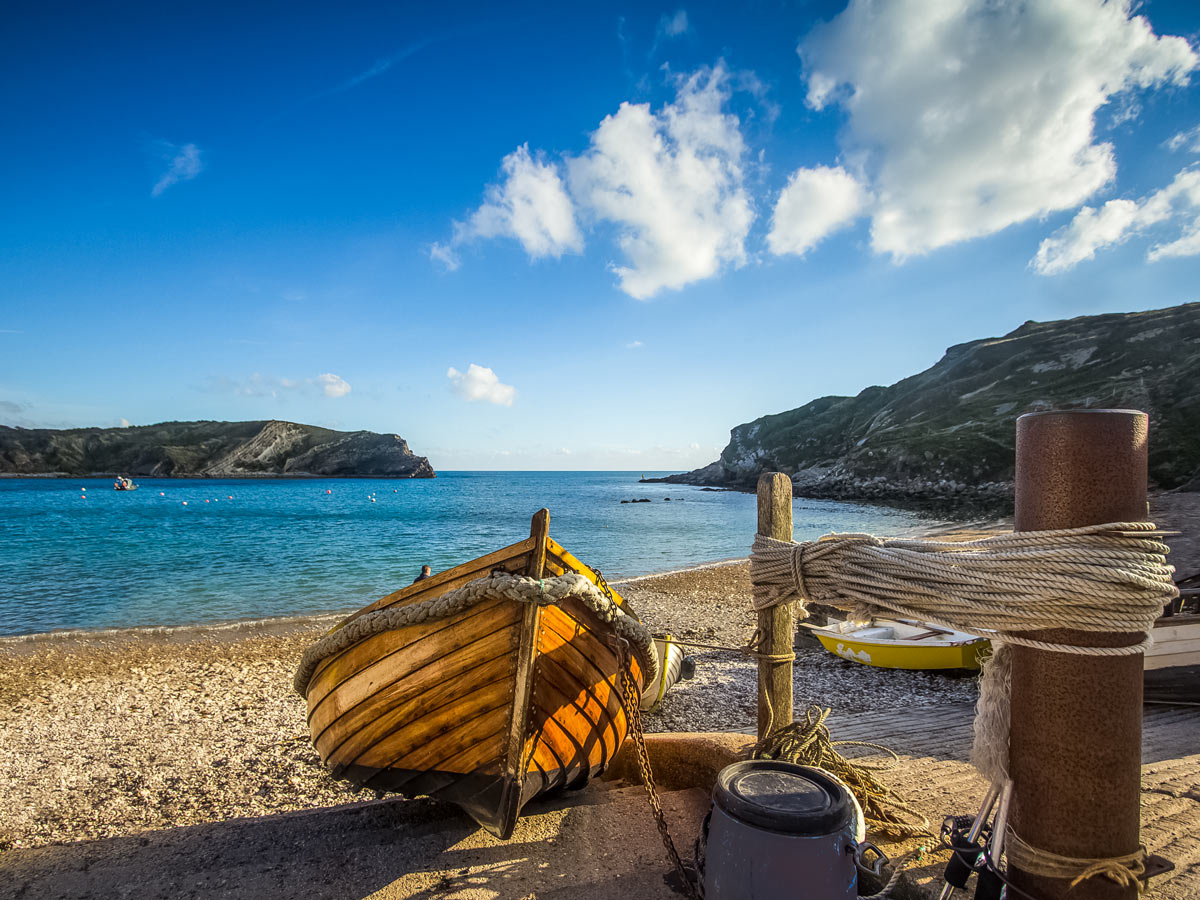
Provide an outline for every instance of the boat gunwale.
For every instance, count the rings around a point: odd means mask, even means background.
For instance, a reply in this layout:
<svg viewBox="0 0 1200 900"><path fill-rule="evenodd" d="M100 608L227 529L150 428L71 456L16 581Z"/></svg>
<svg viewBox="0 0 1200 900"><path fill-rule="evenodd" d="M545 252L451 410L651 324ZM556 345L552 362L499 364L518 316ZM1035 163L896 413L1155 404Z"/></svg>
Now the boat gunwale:
<svg viewBox="0 0 1200 900"><path fill-rule="evenodd" d="M886 647L908 647L941 648L971 646L977 643L991 641L987 636L974 635L954 629L949 629L945 637L932 636L928 639L918 641L911 638L863 638L855 637L853 632L841 632L834 630L832 626L818 626L808 625L807 628L819 638L826 637L859 644ZM964 639L945 640L952 635L963 635ZM889 622L894 620L883 619L882 621Z"/></svg>

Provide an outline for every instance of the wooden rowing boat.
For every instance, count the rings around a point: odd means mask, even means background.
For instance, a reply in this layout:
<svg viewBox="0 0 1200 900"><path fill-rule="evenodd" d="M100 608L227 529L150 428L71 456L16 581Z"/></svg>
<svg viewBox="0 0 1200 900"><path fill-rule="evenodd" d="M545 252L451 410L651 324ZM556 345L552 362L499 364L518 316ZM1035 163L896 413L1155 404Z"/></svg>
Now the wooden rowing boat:
<svg viewBox="0 0 1200 900"><path fill-rule="evenodd" d="M371 635L320 661L310 676L297 680L307 700L309 733L320 756L334 775L366 788L435 797L457 803L488 831L507 839L522 808L535 797L561 787L579 788L608 765L627 734L628 724L613 626L573 597L549 606L491 597L451 615ZM573 572L584 576L636 622L630 606L593 571L548 537L549 513L543 509L534 516L529 539L432 576L374 602L338 624L334 632L373 612L431 601L498 571L544 579ZM645 649L633 647L628 666L640 695L647 673L658 668Z"/></svg>
<svg viewBox="0 0 1200 900"><path fill-rule="evenodd" d="M958 669L979 669L979 657L990 645L986 639L940 626L915 621L874 618L868 623L833 622L826 626L807 626L825 649L837 656L869 666L915 670Z"/></svg>

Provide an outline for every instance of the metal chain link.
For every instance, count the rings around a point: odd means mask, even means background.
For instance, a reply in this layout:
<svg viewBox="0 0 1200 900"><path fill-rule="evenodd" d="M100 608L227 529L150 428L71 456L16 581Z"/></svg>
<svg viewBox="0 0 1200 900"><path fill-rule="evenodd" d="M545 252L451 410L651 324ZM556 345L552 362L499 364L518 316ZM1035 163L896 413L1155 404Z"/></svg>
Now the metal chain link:
<svg viewBox="0 0 1200 900"><path fill-rule="evenodd" d="M618 639L617 648L620 664L621 689L624 697L628 722L628 732L635 744L641 776L664 848L683 884L688 897L692 900L700 900L695 883L686 869L671 837L654 780L645 741L640 706L640 694L632 674L630 653L628 642Z"/></svg>
<svg viewBox="0 0 1200 900"><path fill-rule="evenodd" d="M616 604L616 601L611 589L599 569L588 566L595 577L595 583L609 601Z"/></svg>

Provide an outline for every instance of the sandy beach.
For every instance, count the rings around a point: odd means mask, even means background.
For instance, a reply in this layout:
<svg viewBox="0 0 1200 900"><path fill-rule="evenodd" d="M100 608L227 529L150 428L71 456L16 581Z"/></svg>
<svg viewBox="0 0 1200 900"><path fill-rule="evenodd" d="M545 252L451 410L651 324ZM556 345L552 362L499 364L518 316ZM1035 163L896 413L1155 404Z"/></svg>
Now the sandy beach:
<svg viewBox="0 0 1200 900"><path fill-rule="evenodd" d="M331 617L226 627L41 636L0 641L0 742L7 760L0 778L0 871L15 865L22 851L48 845L133 836L172 828L370 802L378 799L328 777L307 737L304 702L290 689L293 670L302 649L338 619ZM744 645L753 632L747 561L741 560L630 580L616 585L649 623L682 639L734 647ZM873 669L840 660L801 640L795 668L796 708L814 703L842 712L969 703L976 697L976 680L968 676ZM646 717L647 731L725 731L754 725L755 663L734 651L696 649L696 678L673 689L659 711ZM1181 573L1199 569L1194 541L1199 494L1157 498L1155 508L1160 524L1186 532L1173 540ZM18 878L0 883L0 896L20 896ZM989 523L962 536L1004 529L1006 523Z"/></svg>

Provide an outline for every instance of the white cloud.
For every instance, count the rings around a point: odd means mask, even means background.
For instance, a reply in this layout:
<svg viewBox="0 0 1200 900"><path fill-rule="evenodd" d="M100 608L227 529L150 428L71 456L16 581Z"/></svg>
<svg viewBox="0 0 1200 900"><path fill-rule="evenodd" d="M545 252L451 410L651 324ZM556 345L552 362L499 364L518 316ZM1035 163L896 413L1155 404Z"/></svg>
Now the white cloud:
<svg viewBox="0 0 1200 900"><path fill-rule="evenodd" d="M597 219L614 223L619 229L618 243L631 264L614 266L622 289L633 298L648 299L664 289L676 289L716 274L724 264L742 265L745 260L744 241L754 216L741 169L744 146L737 117L722 111L729 95L727 72L721 64L680 79L676 100L654 114L648 104L622 103L617 112L605 118L592 136L590 149L567 164L572 195Z"/></svg>
<svg viewBox="0 0 1200 900"><path fill-rule="evenodd" d="M194 144L190 143L181 146L162 141L158 146L161 154L169 163L168 169L155 184L151 192L154 197L161 195L166 189L179 182L193 179L202 172L204 167L200 149Z"/></svg>
<svg viewBox="0 0 1200 900"><path fill-rule="evenodd" d="M1200 153L1200 125L1191 129L1177 133L1165 142L1164 146L1171 151L1176 151L1183 149L1189 153L1196 154Z"/></svg>
<svg viewBox="0 0 1200 900"><path fill-rule="evenodd" d="M855 177L841 167L818 166L814 168L802 168L793 173L777 202L767 240L771 252L778 255L805 253L827 235L850 224L864 212L870 199L868 193Z"/></svg>
<svg viewBox="0 0 1200 900"><path fill-rule="evenodd" d="M556 164L539 157L533 159L525 143L502 160L503 182L486 187L484 203L467 220L456 228L455 244L474 238L512 237L519 241L531 258L560 257L566 252L580 252L583 248L583 236L578 227L573 204L565 189ZM447 265L445 250L436 244L430 254Z"/></svg>
<svg viewBox="0 0 1200 900"><path fill-rule="evenodd" d="M121 417L119 423L119 427L123 428L127 428L131 427L131 424L127 418Z"/></svg>
<svg viewBox="0 0 1200 900"><path fill-rule="evenodd" d="M266 376L256 372L247 378L239 380L227 377L213 377L208 380L207 389L216 392L230 392L238 396L251 397L266 397L283 400L290 396L319 395L335 399L343 397L351 392L351 385L338 375L327 373L310 378L294 379Z"/></svg>
<svg viewBox="0 0 1200 900"><path fill-rule="evenodd" d="M644 347L644 343L639 340L634 340L625 344L625 348L630 350L634 349L638 349Z"/></svg>
<svg viewBox="0 0 1200 900"><path fill-rule="evenodd" d="M333 398L339 398L344 396L351 392L351 387L343 378L331 373L326 373L318 375L316 381L322 388L325 396Z"/></svg>
<svg viewBox="0 0 1200 900"><path fill-rule="evenodd" d="M1138 200L1116 199L1108 201L1099 208L1084 207L1070 223L1042 242L1031 265L1039 274L1050 275L1066 271L1083 261L1092 259L1097 251L1117 245L1153 226L1173 220L1180 222L1180 236L1173 241L1153 246L1146 257L1152 262L1164 258L1200 254L1200 167L1179 171L1169 185Z"/></svg>
<svg viewBox="0 0 1200 900"><path fill-rule="evenodd" d="M517 391L513 386L502 383L492 369L471 363L465 373L451 367L446 371L453 391L469 401L481 400L502 406L512 406Z"/></svg>
<svg viewBox="0 0 1200 900"><path fill-rule="evenodd" d="M668 37L676 37L687 32L688 28L688 17L685 10L680 9L670 16L664 14L660 19L658 27L658 32Z"/></svg>
<svg viewBox="0 0 1200 900"><path fill-rule="evenodd" d="M452 245L445 245L438 242L434 242L430 245L429 252L430 259L443 265L447 271L456 271L460 266L460 260Z"/></svg>
<svg viewBox="0 0 1200 900"><path fill-rule="evenodd" d="M843 141L847 155L863 173L876 198L871 225L874 250L903 257L986 234L1049 212L1077 206L1115 178L1114 146L1094 141L1095 113L1128 90L1186 83L1199 59L1184 38L1155 36L1145 17L1131 17L1129 0L898 0L884 4L855 0L830 22L819 26L798 46L807 77L809 105L819 110L836 102L849 114Z"/></svg>

